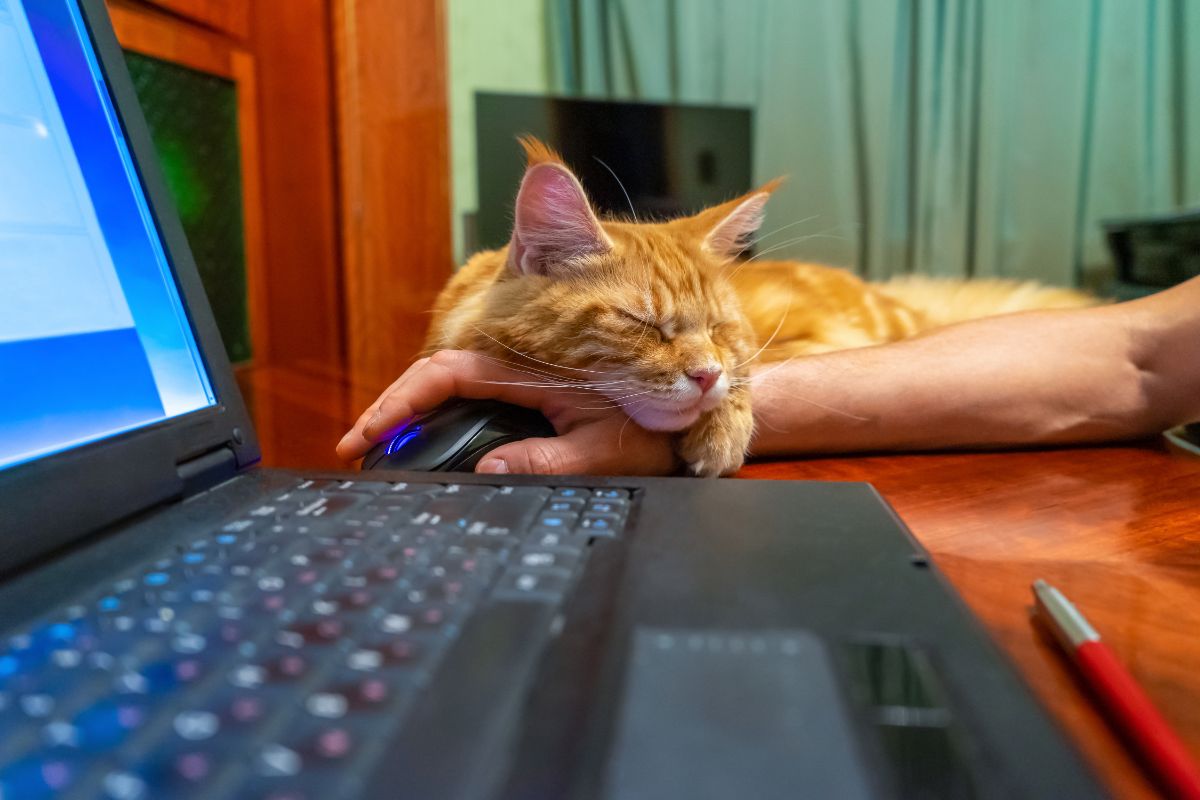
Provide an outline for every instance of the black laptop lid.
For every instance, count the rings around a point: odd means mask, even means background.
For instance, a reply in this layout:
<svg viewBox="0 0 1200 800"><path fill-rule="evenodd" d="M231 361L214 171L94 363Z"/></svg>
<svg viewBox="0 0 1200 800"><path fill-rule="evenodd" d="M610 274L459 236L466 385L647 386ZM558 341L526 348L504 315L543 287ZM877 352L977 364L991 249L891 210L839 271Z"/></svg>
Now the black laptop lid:
<svg viewBox="0 0 1200 800"><path fill-rule="evenodd" d="M0 571L8 572L40 555L121 518L181 494L188 485L221 479L258 458L257 446L178 219L157 169L153 149L102 0L0 0L0 176L0 287Z"/></svg>

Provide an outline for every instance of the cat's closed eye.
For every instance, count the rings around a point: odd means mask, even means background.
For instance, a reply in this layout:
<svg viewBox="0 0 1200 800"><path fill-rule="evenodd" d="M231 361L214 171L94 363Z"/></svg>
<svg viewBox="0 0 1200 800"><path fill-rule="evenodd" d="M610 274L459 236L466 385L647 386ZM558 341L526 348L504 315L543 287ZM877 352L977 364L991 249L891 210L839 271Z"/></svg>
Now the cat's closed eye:
<svg viewBox="0 0 1200 800"><path fill-rule="evenodd" d="M735 325L735 323L724 319L723 321L713 322L709 324L709 333L710 337L715 337L723 333L730 331Z"/></svg>
<svg viewBox="0 0 1200 800"><path fill-rule="evenodd" d="M618 309L618 313L627 320L639 326L644 331L650 331L655 333L661 340L665 341L669 339L660 324L653 320L644 317L638 314L621 309Z"/></svg>

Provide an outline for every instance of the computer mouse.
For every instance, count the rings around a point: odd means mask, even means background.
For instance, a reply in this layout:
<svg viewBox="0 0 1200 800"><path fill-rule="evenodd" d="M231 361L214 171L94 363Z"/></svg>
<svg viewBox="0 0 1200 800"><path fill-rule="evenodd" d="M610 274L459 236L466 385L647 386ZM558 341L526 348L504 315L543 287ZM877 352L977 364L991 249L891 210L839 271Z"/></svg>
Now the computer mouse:
<svg viewBox="0 0 1200 800"><path fill-rule="evenodd" d="M539 411L495 400L475 400L453 399L422 415L370 450L362 460L361 470L384 469L427 471L472 471L484 455L502 445L527 438L556 436L556 430Z"/></svg>

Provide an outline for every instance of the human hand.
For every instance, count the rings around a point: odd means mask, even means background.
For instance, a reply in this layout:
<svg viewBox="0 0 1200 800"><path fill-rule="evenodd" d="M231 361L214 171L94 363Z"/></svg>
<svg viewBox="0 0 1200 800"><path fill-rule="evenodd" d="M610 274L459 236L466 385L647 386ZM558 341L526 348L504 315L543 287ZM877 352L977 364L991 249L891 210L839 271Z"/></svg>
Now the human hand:
<svg viewBox="0 0 1200 800"><path fill-rule="evenodd" d="M484 355L464 350L444 350L416 362L365 411L337 446L337 455L347 462L362 457L370 448L408 422L412 417L429 411L450 398L495 399L537 409L547 417L559 435L552 438L532 438L504 445L489 453L476 467L476 473L651 475L672 473L677 465L670 434L646 431L628 418L625 413L602 395L569 385L545 386L548 381L531 379L529 374Z"/></svg>

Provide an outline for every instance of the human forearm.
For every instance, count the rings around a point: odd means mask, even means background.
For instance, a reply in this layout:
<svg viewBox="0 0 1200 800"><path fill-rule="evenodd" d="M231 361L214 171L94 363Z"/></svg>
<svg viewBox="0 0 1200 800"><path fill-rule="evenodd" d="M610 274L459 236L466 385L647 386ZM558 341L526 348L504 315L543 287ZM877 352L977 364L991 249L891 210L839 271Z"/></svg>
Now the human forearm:
<svg viewBox="0 0 1200 800"><path fill-rule="evenodd" d="M1154 307L1142 313L1132 304L1079 311L1026 313L965 323L895 344L799 359L780 366L765 365L756 372L753 391L757 431L751 450L756 455L813 452L943 448L1081 442L1128 438L1154 432L1183 410L1165 410L1149 396L1147 365L1137 343L1144 320L1155 317Z"/></svg>

